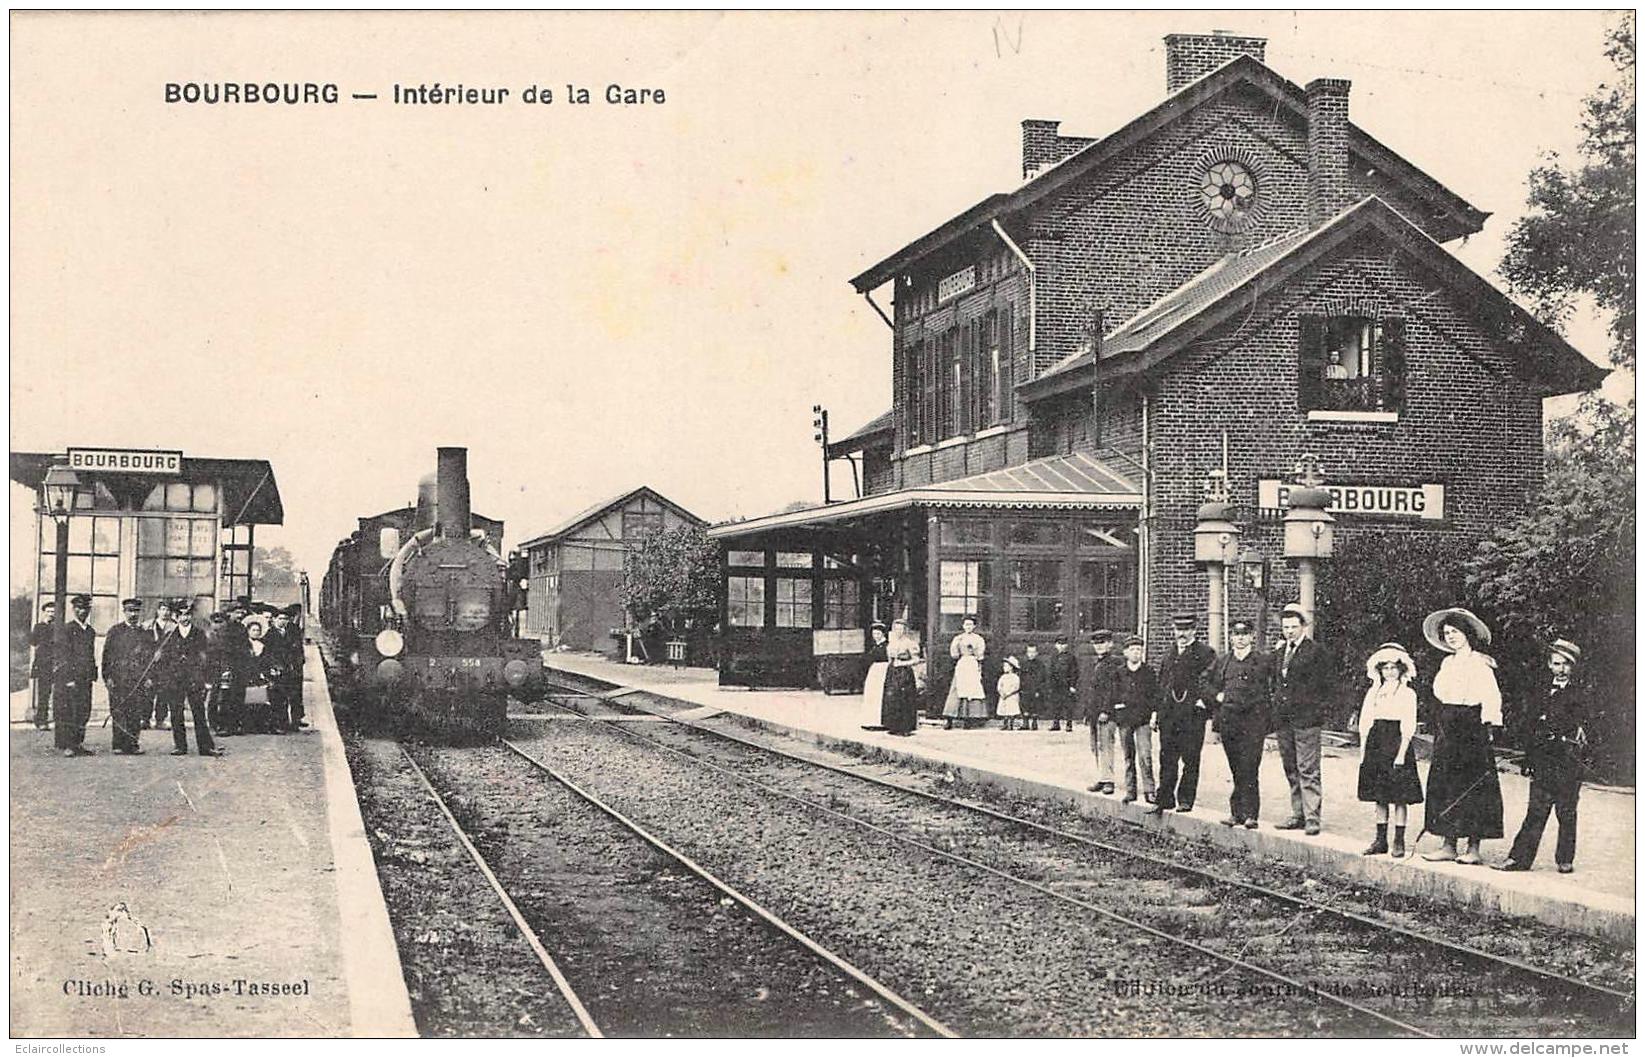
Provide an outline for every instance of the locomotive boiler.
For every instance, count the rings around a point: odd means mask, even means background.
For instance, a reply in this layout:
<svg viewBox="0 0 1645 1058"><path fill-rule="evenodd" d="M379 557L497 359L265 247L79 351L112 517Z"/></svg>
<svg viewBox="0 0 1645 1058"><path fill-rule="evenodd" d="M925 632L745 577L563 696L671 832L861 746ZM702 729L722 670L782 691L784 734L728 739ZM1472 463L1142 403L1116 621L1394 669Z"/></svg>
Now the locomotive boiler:
<svg viewBox="0 0 1645 1058"><path fill-rule="evenodd" d="M465 448L441 447L433 480L420 483L416 508L361 520L361 530L338 545L322 587L322 619L345 660L350 693L367 711L395 718L414 718L434 726L496 731L502 727L509 697L527 697L542 688L543 670L539 641L517 638L510 627L516 589L500 551L502 523L472 524Z"/></svg>

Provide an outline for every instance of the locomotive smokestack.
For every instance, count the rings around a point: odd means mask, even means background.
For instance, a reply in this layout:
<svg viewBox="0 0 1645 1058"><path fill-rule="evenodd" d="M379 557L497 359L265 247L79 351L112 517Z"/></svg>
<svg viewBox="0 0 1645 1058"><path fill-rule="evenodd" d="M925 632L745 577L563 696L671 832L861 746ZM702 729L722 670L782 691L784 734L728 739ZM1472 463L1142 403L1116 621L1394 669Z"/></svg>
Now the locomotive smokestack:
<svg viewBox="0 0 1645 1058"><path fill-rule="evenodd" d="M413 533L434 527L437 502L437 477L433 474L428 474L419 479L416 506L414 516Z"/></svg>
<svg viewBox="0 0 1645 1058"><path fill-rule="evenodd" d="M469 485L466 473L466 447L440 447L438 451L437 476L437 505L438 535L452 539L466 539L470 533L471 520Z"/></svg>

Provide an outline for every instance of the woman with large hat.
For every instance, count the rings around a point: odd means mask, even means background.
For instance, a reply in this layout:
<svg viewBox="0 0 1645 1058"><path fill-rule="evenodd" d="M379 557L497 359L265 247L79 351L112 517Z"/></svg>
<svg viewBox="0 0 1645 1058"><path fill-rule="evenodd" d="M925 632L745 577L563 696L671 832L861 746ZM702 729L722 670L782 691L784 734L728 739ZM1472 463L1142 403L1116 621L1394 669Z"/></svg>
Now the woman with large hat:
<svg viewBox="0 0 1645 1058"><path fill-rule="evenodd" d="M1360 801L1376 804L1377 820L1375 838L1363 855L1390 853L1396 859L1406 855L1405 838L1408 805L1422 802L1423 796L1414 753L1409 746L1417 726L1417 698L1411 684L1416 674L1416 665L1404 647L1396 643L1384 643L1367 658L1366 670L1370 683L1359 712L1361 755L1357 793ZM1395 829L1391 848L1387 840L1390 814Z"/></svg>
<svg viewBox="0 0 1645 1058"><path fill-rule="evenodd" d="M1444 838L1441 850L1423 855L1427 860L1479 864L1481 840L1503 835L1503 808L1493 752L1491 729L1502 727L1502 698L1495 674L1496 662L1476 648L1491 643L1491 632L1481 619L1464 608L1449 608L1431 613L1423 622L1424 638L1447 655L1435 676L1433 691L1438 702L1437 733L1429 776L1425 829Z"/></svg>

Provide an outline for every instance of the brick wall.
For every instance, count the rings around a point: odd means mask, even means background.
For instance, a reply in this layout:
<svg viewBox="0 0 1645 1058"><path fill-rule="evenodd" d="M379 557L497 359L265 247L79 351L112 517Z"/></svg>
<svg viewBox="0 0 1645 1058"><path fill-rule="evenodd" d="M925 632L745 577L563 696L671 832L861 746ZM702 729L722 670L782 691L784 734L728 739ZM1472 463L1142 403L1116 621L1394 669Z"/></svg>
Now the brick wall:
<svg viewBox="0 0 1645 1058"><path fill-rule="evenodd" d="M1308 138L1310 223L1321 224L1350 204L1353 190L1349 174L1348 125L1350 81L1320 77L1306 86L1308 122Z"/></svg>
<svg viewBox="0 0 1645 1058"><path fill-rule="evenodd" d="M1167 92L1172 93L1242 54L1264 62L1266 39L1235 36L1220 32L1208 35L1174 34L1165 36Z"/></svg>
<svg viewBox="0 0 1645 1058"><path fill-rule="evenodd" d="M1221 430L1228 432L1229 478L1236 503L1253 508L1258 478L1285 478L1303 451L1317 455L1329 480L1371 484L1445 484L1445 522L1338 517L1340 532L1460 534L1475 540L1532 501L1542 472L1542 400L1509 371L1509 363L1452 297L1406 265L1378 238L1367 238L1359 248L1339 251L1308 276L1267 297L1258 313L1229 322L1163 371L1150 421L1154 478L1153 562L1149 574L1154 646L1162 649L1170 636L1163 617L1177 609L1205 610L1206 575L1192 563L1192 530L1206 471L1221 463ZM1406 321L1406 399L1397 424L1311 423L1297 407L1298 314L1340 311L1347 307L1370 314L1402 316ZM1277 607L1295 597L1295 572L1276 560L1270 630L1277 628ZM1281 554L1279 525L1266 525L1253 534L1272 559ZM1254 615L1255 598L1240 586L1231 595L1235 615ZM1413 629L1390 629L1390 638L1412 638Z"/></svg>
<svg viewBox="0 0 1645 1058"><path fill-rule="evenodd" d="M1027 119L1022 122L1022 174L1026 178L1061 161L1094 141L1088 137L1065 137L1059 135L1060 121L1037 119Z"/></svg>

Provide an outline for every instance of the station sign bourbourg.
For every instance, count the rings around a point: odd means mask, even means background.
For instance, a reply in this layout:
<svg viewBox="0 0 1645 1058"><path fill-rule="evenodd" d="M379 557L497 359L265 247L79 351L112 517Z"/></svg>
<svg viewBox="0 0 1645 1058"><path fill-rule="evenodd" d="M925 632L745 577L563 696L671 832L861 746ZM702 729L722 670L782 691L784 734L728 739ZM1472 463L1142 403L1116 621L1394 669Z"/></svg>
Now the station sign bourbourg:
<svg viewBox="0 0 1645 1058"><path fill-rule="evenodd" d="M181 475L182 451L96 448L68 448L67 455L70 469L79 472L97 472L126 474Z"/></svg>
<svg viewBox="0 0 1645 1058"><path fill-rule="evenodd" d="M1367 485L1347 483L1322 485L1332 498L1327 510L1333 514L1347 514L1422 520L1444 520L1444 484L1431 483L1411 486ZM1283 512L1288 506L1289 494L1294 485L1279 479L1261 479L1258 483L1258 508L1264 511Z"/></svg>

